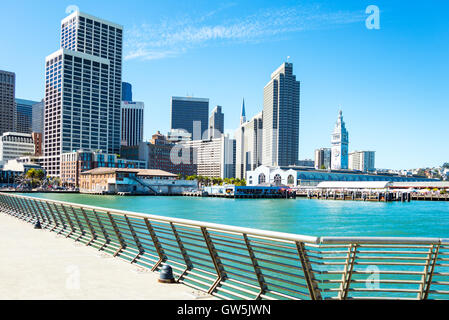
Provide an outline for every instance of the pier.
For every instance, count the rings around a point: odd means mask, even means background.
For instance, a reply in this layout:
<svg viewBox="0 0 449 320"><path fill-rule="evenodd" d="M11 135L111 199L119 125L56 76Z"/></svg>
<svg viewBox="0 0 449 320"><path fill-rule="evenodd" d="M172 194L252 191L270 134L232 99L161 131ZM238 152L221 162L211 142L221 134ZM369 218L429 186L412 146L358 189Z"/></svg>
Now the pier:
<svg viewBox="0 0 449 320"><path fill-rule="evenodd" d="M179 300L214 299L206 294L200 294L190 288L180 284L165 285L158 282L158 274L127 263L77 242L68 241L65 236L45 230L35 230L32 225L8 215L0 213L0 249L2 253L2 260L7 263L0 263L0 300L40 299L45 300L75 300L79 299L86 300Z"/></svg>
<svg viewBox="0 0 449 320"><path fill-rule="evenodd" d="M153 215L4 193L0 193L0 248L8 263L0 265L1 294L11 297L61 298L119 298L184 299L185 289L222 299L305 299L312 300L335 299L401 299L408 300L449 299L449 239L414 237L336 237L303 235L270 231ZM157 273L165 265L171 265L177 284L159 287L155 283ZM89 289L77 295L65 291L64 286ZM138 268L138 275L126 273L133 268ZM373 269L379 277L373 282ZM32 229L39 223L43 230Z"/></svg>
<svg viewBox="0 0 449 320"><path fill-rule="evenodd" d="M422 201L449 201L449 194L423 194L412 192L414 193L399 191L364 191L366 192L359 191L337 190L329 190L325 191L315 190L298 190L296 194L299 197L311 199L326 200L360 201L377 202L392 202L397 201L401 202Z"/></svg>

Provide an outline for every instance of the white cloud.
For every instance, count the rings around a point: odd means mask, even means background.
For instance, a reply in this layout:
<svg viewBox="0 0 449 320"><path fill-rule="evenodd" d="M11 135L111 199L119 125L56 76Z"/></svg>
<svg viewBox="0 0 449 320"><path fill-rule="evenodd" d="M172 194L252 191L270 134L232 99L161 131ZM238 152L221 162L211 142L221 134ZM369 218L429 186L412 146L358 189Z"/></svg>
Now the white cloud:
<svg viewBox="0 0 449 320"><path fill-rule="evenodd" d="M365 17L362 9L358 12L324 12L316 5L315 7L294 7L262 10L254 14L238 19L226 19L216 22L216 14L227 7L210 12L195 20L188 16L171 20L162 20L157 24L151 25L144 23L139 26L135 26L126 32L125 55L125 60L137 59L148 60L159 59L176 56L185 52L190 48L214 44L223 44L241 42L253 43L273 40L277 36L308 30L327 28L364 21Z"/></svg>

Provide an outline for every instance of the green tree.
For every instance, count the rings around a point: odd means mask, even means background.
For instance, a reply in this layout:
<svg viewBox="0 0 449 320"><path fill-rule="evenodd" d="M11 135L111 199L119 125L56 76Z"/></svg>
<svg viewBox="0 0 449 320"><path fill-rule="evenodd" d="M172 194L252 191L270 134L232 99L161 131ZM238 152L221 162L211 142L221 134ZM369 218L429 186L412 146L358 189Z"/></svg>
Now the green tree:
<svg viewBox="0 0 449 320"><path fill-rule="evenodd" d="M325 165L323 163L320 168L320 169L324 170L327 169Z"/></svg>
<svg viewBox="0 0 449 320"><path fill-rule="evenodd" d="M446 169L449 169L449 163L445 162L447 163L444 163L442 167Z"/></svg>

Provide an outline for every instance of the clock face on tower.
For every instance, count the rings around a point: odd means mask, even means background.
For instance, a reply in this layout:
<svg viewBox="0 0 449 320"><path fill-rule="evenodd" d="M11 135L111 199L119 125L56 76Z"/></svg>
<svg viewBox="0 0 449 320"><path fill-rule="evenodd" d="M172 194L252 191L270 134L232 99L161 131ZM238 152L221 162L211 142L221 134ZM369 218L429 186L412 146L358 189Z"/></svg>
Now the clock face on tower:
<svg viewBox="0 0 449 320"><path fill-rule="evenodd" d="M333 157L339 157L340 156L340 152L338 150L334 152L335 156Z"/></svg>

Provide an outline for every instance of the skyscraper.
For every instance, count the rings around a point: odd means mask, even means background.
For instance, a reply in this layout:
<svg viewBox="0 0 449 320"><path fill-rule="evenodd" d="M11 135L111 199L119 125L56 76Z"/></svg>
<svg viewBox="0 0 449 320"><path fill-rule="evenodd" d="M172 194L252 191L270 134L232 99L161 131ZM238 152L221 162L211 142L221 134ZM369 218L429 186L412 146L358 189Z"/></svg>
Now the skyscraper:
<svg viewBox="0 0 449 320"><path fill-rule="evenodd" d="M45 103L43 99L42 101L37 103L32 106L32 132L42 133L43 135L44 129L44 113Z"/></svg>
<svg viewBox="0 0 449 320"><path fill-rule="evenodd" d="M122 118L121 121L121 146L136 146L140 144L143 140L144 111L144 102L136 102L122 101L121 114Z"/></svg>
<svg viewBox="0 0 449 320"><path fill-rule="evenodd" d="M122 49L123 27L119 25L79 12L75 12L61 21L61 49L46 58L46 85L44 135L44 166L50 176L60 176L60 154L83 148L87 150L99 150L117 155L120 150L120 133L122 70Z"/></svg>
<svg viewBox="0 0 449 320"><path fill-rule="evenodd" d="M32 131L33 105L37 104L37 101L33 101L22 99L15 99L16 104L15 111L15 127L14 131L21 133L31 133Z"/></svg>
<svg viewBox="0 0 449 320"><path fill-rule="evenodd" d="M234 135L236 143L235 160L235 177L239 179L246 178L246 172L254 170L262 164L262 146L263 124L263 113L261 112L248 121L240 125ZM244 109L242 109L242 118L244 118Z"/></svg>
<svg viewBox="0 0 449 320"><path fill-rule="evenodd" d="M349 169L351 170L355 170L365 172L375 171L375 152L373 151L355 151L350 153L349 154Z"/></svg>
<svg viewBox="0 0 449 320"><path fill-rule="evenodd" d="M322 169L323 167L326 169L331 169L331 149L329 148L323 148L315 150L315 169Z"/></svg>
<svg viewBox="0 0 449 320"><path fill-rule="evenodd" d="M207 139L208 137L209 99L189 97L171 97L171 130L181 129L184 130L192 135L193 140ZM198 124L198 128L194 129L194 125Z"/></svg>
<svg viewBox="0 0 449 320"><path fill-rule="evenodd" d="M131 84L126 82L122 82L122 101L133 101L132 89L132 85Z"/></svg>
<svg viewBox="0 0 449 320"><path fill-rule="evenodd" d="M216 106L212 112L212 114L209 120L209 137L212 139L216 138L220 138L223 133L224 135L224 115L222 112L222 107L220 106Z"/></svg>
<svg viewBox="0 0 449 320"><path fill-rule="evenodd" d="M15 102L15 73L0 70L0 135L6 132L10 132L14 130L14 124Z"/></svg>
<svg viewBox="0 0 449 320"><path fill-rule="evenodd" d="M292 63L283 63L276 71L272 73L270 82L265 86L264 91L263 126L263 141L262 164L268 166L286 166L293 165L297 162L299 153L299 127L300 105L300 83L293 74L293 67Z"/></svg>
<svg viewBox="0 0 449 320"><path fill-rule="evenodd" d="M345 126L345 122L343 120L342 111L340 110L336 125L333 132L331 141L332 143L332 155L331 166L333 170L348 169L348 149L349 139L348 132Z"/></svg>

